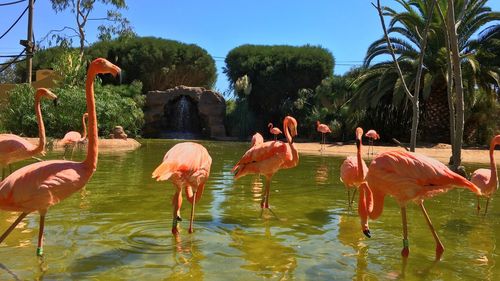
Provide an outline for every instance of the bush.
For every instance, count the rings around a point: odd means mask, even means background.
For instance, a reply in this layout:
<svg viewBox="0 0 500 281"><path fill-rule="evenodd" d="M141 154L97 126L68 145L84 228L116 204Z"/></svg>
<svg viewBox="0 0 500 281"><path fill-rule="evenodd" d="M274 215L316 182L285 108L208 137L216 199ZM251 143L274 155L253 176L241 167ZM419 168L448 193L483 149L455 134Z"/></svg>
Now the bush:
<svg viewBox="0 0 500 281"><path fill-rule="evenodd" d="M96 82L95 89L96 107L98 123L98 130L100 135L106 137L114 126L121 125L130 137L138 136L144 122L144 117L141 108L144 103L144 98L141 94L142 85L139 81L130 85L116 86L109 85L103 86ZM64 87L52 90L59 98L59 106L55 107L52 103L42 100L42 112L47 136L62 138L67 131L82 131L81 118L86 109L85 90L77 87ZM8 105L0 109L0 121L6 130L16 134L33 137L38 136L38 127L34 110L34 90L30 85L22 84L10 91Z"/></svg>
<svg viewBox="0 0 500 281"><path fill-rule="evenodd" d="M139 80L143 82L145 92L151 90L165 90L179 85L204 87L210 89L213 87L216 79L216 71L215 62L211 56L205 50L194 44L185 44L177 41L151 37L135 37L131 38L121 38L110 41L97 42L90 47L87 52L87 57L91 58L100 57L106 58L111 62L121 67L124 72L123 83L130 83L135 80Z"/></svg>
<svg viewBox="0 0 500 281"><path fill-rule="evenodd" d="M248 96L242 90L235 93L239 99L247 99L249 109L260 118L255 125L255 129L263 129L268 122L280 124L286 114L296 113L294 103L299 97L299 89L313 89L325 78L333 74L334 59L331 53L324 48L306 45L301 47L285 46L267 46L243 45L230 51L225 60L226 65L224 72L229 78L231 84L234 89L238 79L247 75L252 88Z"/></svg>

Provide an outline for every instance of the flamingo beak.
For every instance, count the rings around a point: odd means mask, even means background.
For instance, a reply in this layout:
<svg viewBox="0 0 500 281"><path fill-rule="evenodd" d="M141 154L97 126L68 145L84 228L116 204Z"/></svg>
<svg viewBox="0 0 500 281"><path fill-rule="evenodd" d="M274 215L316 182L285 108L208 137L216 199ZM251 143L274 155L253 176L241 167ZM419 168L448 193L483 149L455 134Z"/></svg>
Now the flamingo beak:
<svg viewBox="0 0 500 281"><path fill-rule="evenodd" d="M371 238L371 234L369 229L365 229L364 228L363 233L366 237Z"/></svg>

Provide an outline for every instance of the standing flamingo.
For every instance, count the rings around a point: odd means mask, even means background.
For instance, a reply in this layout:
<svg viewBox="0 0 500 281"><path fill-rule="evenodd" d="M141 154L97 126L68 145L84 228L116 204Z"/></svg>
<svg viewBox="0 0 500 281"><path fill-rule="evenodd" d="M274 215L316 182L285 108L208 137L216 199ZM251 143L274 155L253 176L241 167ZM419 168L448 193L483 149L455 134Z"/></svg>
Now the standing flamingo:
<svg viewBox="0 0 500 281"><path fill-rule="evenodd" d="M323 147L325 143L325 134L327 133L331 133L331 131L329 127L327 125L323 124L320 123L319 120L316 123L317 127L317 131L321 133L322 133L322 139L320 151L323 151Z"/></svg>
<svg viewBox="0 0 500 281"><path fill-rule="evenodd" d="M75 147L77 145L80 143L84 142L87 136L87 131L85 121L86 118L88 118L88 113L84 113L82 117L82 123L83 131L82 136L79 132L73 131L71 131L65 134L64 138L60 141L60 145L64 146L65 149L63 158L65 159L68 147L72 146L71 158L72 160Z"/></svg>
<svg viewBox="0 0 500 281"><path fill-rule="evenodd" d="M286 144L280 141L268 141L258 146L254 146L249 149L232 169L232 172L235 173L234 177L236 180L248 174L261 174L265 176L265 191L261 203L261 208L269 209L270 184L272 176L280 169L286 169L294 167L298 164L299 160L298 150L296 148L293 143L293 139L291 139L297 135L297 121L291 116L284 117L283 125L287 142Z"/></svg>
<svg viewBox="0 0 500 281"><path fill-rule="evenodd" d="M57 102L57 96L47 89L45 88L38 88L35 94L35 109L39 132L39 142L37 147L23 138L13 134L0 134L0 165L2 168L2 181L5 177L5 169L8 165L10 169L10 173L12 173L12 169L11 164L20 161L30 158L38 154L45 155L45 146L46 142L45 129L41 111L41 99L46 98L54 101L55 105Z"/></svg>
<svg viewBox="0 0 500 281"><path fill-rule="evenodd" d="M274 141L278 140L277 139L277 136L280 134L282 134L282 131L277 127L273 127L273 124L271 123L269 123L268 126L270 133L274 135Z"/></svg>
<svg viewBox="0 0 500 281"><path fill-rule="evenodd" d="M489 201L498 188L498 180L496 164L494 157L494 151L496 145L500 145L500 135L496 135L492 140L490 144L489 157L490 155L490 169L476 169L471 176L471 182L478 186L481 190L483 196L487 198L485 210L485 216L488 208ZM477 209L479 214L480 208L480 202L478 197Z"/></svg>
<svg viewBox="0 0 500 281"><path fill-rule="evenodd" d="M372 129L365 134L365 135L368 139L369 137L369 144L368 155L370 155L370 148L372 151L371 155L374 155L373 144L375 139L376 140L380 139L380 137L376 131Z"/></svg>
<svg viewBox="0 0 500 281"><path fill-rule="evenodd" d="M356 188L359 187L364 180L368 171L368 168L361 156L363 129L359 127L356 130L355 135L357 151L356 157L352 156L347 157L341 166L340 171L340 179L344 184L348 192L348 203L349 207L351 207L356 192ZM350 193L350 188L355 188L351 200Z"/></svg>
<svg viewBox="0 0 500 281"><path fill-rule="evenodd" d="M481 194L480 189L474 184L452 171L443 164L436 160L419 154L400 151L390 151L378 155L371 163L365 181L360 186L358 212L361 219L361 224L363 232L367 237L371 237L368 225L368 218L377 219L383 211L384 197L389 194L395 198L401 209L403 232L403 249L401 253L405 259L409 254L409 247L406 214L406 207L409 201L414 201L419 205L436 242L436 261L441 258L444 248L434 228L423 204L423 200L448 191L455 186L467 188L479 195Z"/></svg>
<svg viewBox="0 0 500 281"><path fill-rule="evenodd" d="M255 133L252 137L251 143L251 147L262 144L263 142L264 144L264 140L261 134L257 132L258 133Z"/></svg>
<svg viewBox="0 0 500 281"><path fill-rule="evenodd" d="M86 96L87 110L89 114L88 123L89 128L88 137L88 150L86 158L83 162L77 162L62 160L43 161L26 166L14 172L0 183L0 209L22 213L0 238L0 243L4 240L22 219L32 212L38 211L40 215L40 225L38 239L37 255L41 256L43 252L43 239L45 216L48 208L58 203L83 187L89 180L96 169L98 157L98 148L97 143L98 137L94 91L93 87L95 76L100 73L110 73L116 76L121 69L103 58L98 58L91 63L88 70L86 84Z"/></svg>
<svg viewBox="0 0 500 281"><path fill-rule="evenodd" d="M179 233L178 228L178 222L182 220L180 216L180 210L182 203L182 187L184 187L187 198L192 205L189 229L189 233L193 233L193 224L195 203L199 201L202 195L206 181L209 177L212 160L206 149L200 144L189 142L185 142L174 145L165 155L161 164L152 172L152 177L159 181L170 180L177 190L172 200L173 210L172 232L175 236Z"/></svg>

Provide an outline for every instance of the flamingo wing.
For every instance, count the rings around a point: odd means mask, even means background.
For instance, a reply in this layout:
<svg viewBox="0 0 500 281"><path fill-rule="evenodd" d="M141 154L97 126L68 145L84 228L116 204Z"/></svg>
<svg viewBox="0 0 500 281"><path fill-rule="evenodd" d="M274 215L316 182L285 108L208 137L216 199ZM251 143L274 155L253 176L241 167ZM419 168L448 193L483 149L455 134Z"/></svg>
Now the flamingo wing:
<svg viewBox="0 0 500 281"><path fill-rule="evenodd" d="M13 211L28 212L39 210L45 210L61 201L83 187L88 181L93 173L90 169L85 169L81 163L69 161L56 160L33 163L18 170L17 170L0 183L0 209Z"/></svg>
<svg viewBox="0 0 500 281"><path fill-rule="evenodd" d="M71 132L66 133L64 137L61 141L62 146L63 145L66 144L75 143L81 140L82 138L81 134L79 132L73 131L69 131Z"/></svg>
<svg viewBox="0 0 500 281"><path fill-rule="evenodd" d="M367 180L371 189L378 190L395 197L402 206L409 200L422 200L440 193L445 192L455 186L464 187L469 189L477 194L482 194L477 186L452 171L439 161L419 154L399 151L392 151L383 153L376 157L370 165L366 180Z"/></svg>
<svg viewBox="0 0 500 281"><path fill-rule="evenodd" d="M288 153L287 144L279 141L268 141L259 146L255 146L249 149L232 169L232 172L236 172L235 177L236 179L250 173L266 174L269 173L271 174L277 171L284 162L292 159L291 153Z"/></svg>
<svg viewBox="0 0 500 281"><path fill-rule="evenodd" d="M472 173L471 178L471 182L478 186L480 188L484 195L488 196L492 194L496 190L496 186L491 186L493 187L489 188L488 183L492 183L491 180L491 171L490 169L486 169L482 168L484 169L478 169Z"/></svg>
<svg viewBox="0 0 500 281"><path fill-rule="evenodd" d="M346 158L341 166L340 173L341 174L340 179L346 186L350 187L355 186L359 186L363 181L366 176L368 168L363 160L362 162L363 178L359 178L358 171L359 167L358 164L357 157L353 156L350 156Z"/></svg>

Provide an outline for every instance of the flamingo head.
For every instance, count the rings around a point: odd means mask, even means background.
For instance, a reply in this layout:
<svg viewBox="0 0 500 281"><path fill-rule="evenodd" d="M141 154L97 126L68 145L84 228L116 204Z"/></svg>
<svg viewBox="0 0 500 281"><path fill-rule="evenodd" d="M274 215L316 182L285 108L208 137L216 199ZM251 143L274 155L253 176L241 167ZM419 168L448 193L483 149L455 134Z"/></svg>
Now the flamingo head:
<svg viewBox="0 0 500 281"><path fill-rule="evenodd" d="M88 118L88 113L86 113L88 112L84 113L83 117L86 118Z"/></svg>
<svg viewBox="0 0 500 281"><path fill-rule="evenodd" d="M361 127L357 127L355 133L355 137L356 145L359 150L360 147L362 142L363 130Z"/></svg>
<svg viewBox="0 0 500 281"><path fill-rule="evenodd" d="M89 72L103 74L111 74L115 77L121 73L121 69L107 60L103 58L97 58L91 62L89 69Z"/></svg>
<svg viewBox="0 0 500 281"><path fill-rule="evenodd" d="M38 88L35 95L38 99L39 98L43 97L53 101L54 105L57 106L58 104L58 97L52 92L49 89L45 88Z"/></svg>
<svg viewBox="0 0 500 281"><path fill-rule="evenodd" d="M271 124L270 122L267 126L268 128L272 128L273 126L272 122Z"/></svg>
<svg viewBox="0 0 500 281"><path fill-rule="evenodd" d="M316 123L317 128L320 124L320 121L318 119L316 122Z"/></svg>
<svg viewBox="0 0 500 281"><path fill-rule="evenodd" d="M493 139L491 143L492 145L490 146L495 147L496 145L500 145L500 135L496 135Z"/></svg>

